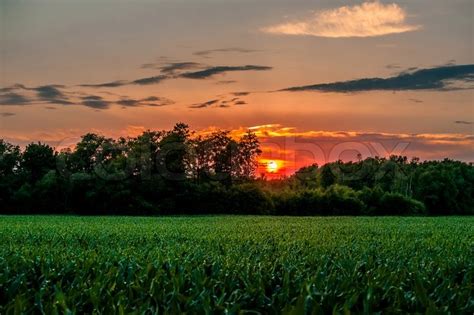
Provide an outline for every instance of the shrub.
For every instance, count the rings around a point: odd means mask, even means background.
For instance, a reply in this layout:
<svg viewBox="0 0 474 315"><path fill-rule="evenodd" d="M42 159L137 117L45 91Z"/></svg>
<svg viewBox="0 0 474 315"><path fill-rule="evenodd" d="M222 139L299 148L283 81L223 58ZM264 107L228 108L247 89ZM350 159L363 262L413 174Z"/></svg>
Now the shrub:
<svg viewBox="0 0 474 315"><path fill-rule="evenodd" d="M337 184L329 187L325 192L323 196L323 201L325 213L323 214L334 215L356 215L361 213L364 207L363 203L358 197L356 192L352 189L346 186L338 185Z"/></svg>
<svg viewBox="0 0 474 315"><path fill-rule="evenodd" d="M272 213L274 209L272 201L268 194L255 184L248 183L244 184L236 185L230 188L228 193L229 195L229 209L232 209L232 213L251 214L268 214Z"/></svg>
<svg viewBox="0 0 474 315"><path fill-rule="evenodd" d="M384 193L380 200L380 205L379 209L376 214L379 215L416 215L425 214L426 210L424 204L421 202L398 193Z"/></svg>

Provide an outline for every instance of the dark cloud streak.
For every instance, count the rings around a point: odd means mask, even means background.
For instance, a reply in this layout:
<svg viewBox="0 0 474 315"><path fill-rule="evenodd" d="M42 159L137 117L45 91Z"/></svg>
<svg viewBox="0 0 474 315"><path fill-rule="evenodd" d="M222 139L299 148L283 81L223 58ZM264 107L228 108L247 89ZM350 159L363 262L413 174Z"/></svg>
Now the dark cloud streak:
<svg viewBox="0 0 474 315"><path fill-rule="evenodd" d="M30 104L30 100L22 95L17 93L8 93L0 95L0 105L26 105Z"/></svg>
<svg viewBox="0 0 474 315"><path fill-rule="evenodd" d="M160 69L162 73L171 74L169 73L174 73L178 71L185 70L194 69L202 67L203 66L199 63L193 62L177 62L173 63L170 63L159 68Z"/></svg>
<svg viewBox="0 0 474 315"><path fill-rule="evenodd" d="M386 90L391 91L416 90L435 90L442 91L462 89L453 85L453 83L470 83L474 78L474 64L467 65L445 66L435 68L423 69L417 70L409 73L405 72L393 77L385 78L367 78L345 81L293 87L280 90L281 91L313 91L342 93L373 91L379 90L380 91ZM469 89L474 87L470 86Z"/></svg>
<svg viewBox="0 0 474 315"><path fill-rule="evenodd" d="M126 107L148 106L157 107L165 106L174 104L174 100L173 102L172 100L162 97L151 96L143 99L141 99L123 98L115 102L119 105Z"/></svg>
<svg viewBox="0 0 474 315"><path fill-rule="evenodd" d="M218 74L229 72L242 71L267 71L272 69L272 67L255 65L247 65L243 66L217 66L194 72L189 72L181 74L180 77L184 78L193 79L206 79Z"/></svg>
<svg viewBox="0 0 474 315"><path fill-rule="evenodd" d="M218 53L248 53L259 52L259 50L241 48L235 47L230 47L232 48L227 48L215 49L205 50L194 52L193 55L203 57L209 58L211 54Z"/></svg>
<svg viewBox="0 0 474 315"><path fill-rule="evenodd" d="M97 84L82 84L79 86L83 87L100 88L110 88L123 86L129 84L129 82L121 80L119 80L115 81Z"/></svg>
<svg viewBox="0 0 474 315"><path fill-rule="evenodd" d="M194 104L188 107L198 109L202 108L206 108L210 106L218 103L220 101L217 99L212 99L214 100L206 101L208 102Z"/></svg>
<svg viewBox="0 0 474 315"><path fill-rule="evenodd" d="M145 85L156 84L161 82L169 78L168 76L162 75L158 75L160 76L156 76L139 79L132 81L133 84L141 85Z"/></svg>
<svg viewBox="0 0 474 315"><path fill-rule="evenodd" d="M5 118L17 115L15 113L7 112L2 112L1 114L0 112L0 116Z"/></svg>

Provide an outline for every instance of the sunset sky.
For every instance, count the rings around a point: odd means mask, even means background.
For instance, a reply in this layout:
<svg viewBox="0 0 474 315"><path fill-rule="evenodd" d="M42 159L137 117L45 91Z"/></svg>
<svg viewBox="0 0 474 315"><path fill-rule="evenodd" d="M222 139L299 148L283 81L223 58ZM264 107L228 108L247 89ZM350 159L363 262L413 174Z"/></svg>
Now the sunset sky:
<svg viewBox="0 0 474 315"><path fill-rule="evenodd" d="M232 130L236 136L250 129L258 134L263 144L262 163L277 163L281 173L290 173L300 166L316 162L320 164L335 159L353 159L359 152L363 157L396 153L428 159L451 158L474 162L474 109L473 0L353 1L324 0L82 0L2 0L0 4L0 138L22 145L31 141L45 141L55 146L77 141L78 136L91 131L113 136L135 135L146 129L165 129L181 121L202 132L218 128Z"/></svg>

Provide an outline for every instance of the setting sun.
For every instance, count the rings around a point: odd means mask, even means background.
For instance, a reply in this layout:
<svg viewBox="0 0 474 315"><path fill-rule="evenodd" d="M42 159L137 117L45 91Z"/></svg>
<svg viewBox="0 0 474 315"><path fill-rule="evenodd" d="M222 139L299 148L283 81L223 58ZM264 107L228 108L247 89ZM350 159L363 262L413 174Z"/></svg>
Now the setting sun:
<svg viewBox="0 0 474 315"><path fill-rule="evenodd" d="M269 161L267 164L267 171L270 173L274 173L278 171L279 167L277 162L273 161Z"/></svg>

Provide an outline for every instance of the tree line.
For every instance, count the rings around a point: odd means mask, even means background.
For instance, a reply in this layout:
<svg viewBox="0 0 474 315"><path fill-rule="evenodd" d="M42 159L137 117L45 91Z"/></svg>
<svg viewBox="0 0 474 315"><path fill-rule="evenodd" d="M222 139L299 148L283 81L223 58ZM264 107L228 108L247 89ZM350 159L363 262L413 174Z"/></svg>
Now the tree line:
<svg viewBox="0 0 474 315"><path fill-rule="evenodd" d="M204 135L195 135L186 124L178 123L171 130L147 131L136 137L114 139L91 133L84 135L74 147L58 151L45 143L30 143L23 151L17 146L0 139L0 212L6 214L31 213L71 213L93 215L124 214L131 215L192 214L224 213L229 214L324 215L427 215L474 214L474 168L472 164L446 159L442 161L424 161L398 156L387 158L370 158L356 162L335 162L319 166L315 164L301 169L289 177L276 180L268 180L256 176L260 146L257 136L250 131L238 139L232 138L229 132L220 130Z"/></svg>

